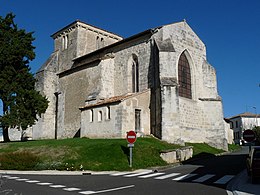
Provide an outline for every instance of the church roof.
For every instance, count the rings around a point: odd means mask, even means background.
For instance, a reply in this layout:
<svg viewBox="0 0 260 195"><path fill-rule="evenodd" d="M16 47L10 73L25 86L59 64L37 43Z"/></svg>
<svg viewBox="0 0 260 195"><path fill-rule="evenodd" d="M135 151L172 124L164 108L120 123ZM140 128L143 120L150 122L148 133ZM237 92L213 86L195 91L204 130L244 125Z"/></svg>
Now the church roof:
<svg viewBox="0 0 260 195"><path fill-rule="evenodd" d="M149 29L147 30L142 32L134 35L130 37L126 38L114 43L107 46L101 48L85 55L78 57L73 59L74 62L79 61L89 56L94 55L103 51L114 47L125 43L133 40L140 37L151 34L152 36L154 29ZM158 28L160 28L159 26Z"/></svg>
<svg viewBox="0 0 260 195"><path fill-rule="evenodd" d="M117 37L117 38L121 38L122 40L123 36L122 38L121 36L114 33L100 28L93 25L88 24L79 20L77 20L73 22L61 29L51 35L52 38L56 38L56 36L57 36L68 29L74 27L79 24L81 24L91 27L95 29L97 29L101 31L103 31L107 33L111 34Z"/></svg>
<svg viewBox="0 0 260 195"><path fill-rule="evenodd" d="M181 23L185 23L186 25L186 20L183 20L183 21L171 23L171 24L164 25L159 26L154 28L151 28L139 33L129 37L121 40L105 47L99 49L87 54L73 59L73 61L80 61L85 58L95 54L114 47L128 42L134 40L143 36L150 35L150 36L156 33L157 31L165 26L167 26L173 24ZM158 39L156 42L159 50L164 51L175 51L175 50L172 44L169 40L167 40L163 43L161 43Z"/></svg>

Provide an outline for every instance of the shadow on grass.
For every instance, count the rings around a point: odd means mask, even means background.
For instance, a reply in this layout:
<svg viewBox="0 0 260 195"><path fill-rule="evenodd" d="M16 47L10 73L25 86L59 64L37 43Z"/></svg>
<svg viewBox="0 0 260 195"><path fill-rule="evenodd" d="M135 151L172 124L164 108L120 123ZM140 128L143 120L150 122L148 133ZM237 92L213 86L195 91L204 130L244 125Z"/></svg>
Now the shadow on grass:
<svg viewBox="0 0 260 195"><path fill-rule="evenodd" d="M126 155L128 162L129 164L130 162L130 151L129 147L128 147L121 145L121 148L125 155Z"/></svg>

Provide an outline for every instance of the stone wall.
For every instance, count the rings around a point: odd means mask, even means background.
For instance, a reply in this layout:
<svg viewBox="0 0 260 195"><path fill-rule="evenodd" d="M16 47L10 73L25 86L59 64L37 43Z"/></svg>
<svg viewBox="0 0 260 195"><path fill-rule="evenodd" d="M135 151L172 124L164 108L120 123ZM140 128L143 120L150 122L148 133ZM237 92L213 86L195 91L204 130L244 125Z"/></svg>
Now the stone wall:
<svg viewBox="0 0 260 195"><path fill-rule="evenodd" d="M76 71L71 71L67 73L60 74L60 78L59 82L60 86L59 93L60 91L59 99L58 136L59 138L72 137L80 130L80 121L81 113L79 108L84 106L86 101L89 96L93 96L93 94L100 94L101 79L101 75L100 64L98 61L83 67L80 67L80 71L74 70Z"/></svg>
<svg viewBox="0 0 260 195"><path fill-rule="evenodd" d="M181 22L162 27L154 37L157 42L168 46L166 50L159 50L159 61L160 69L161 91L162 115L162 139L172 143L183 144L186 142L205 142L215 147L227 150L227 140L223 118L223 114L221 98L218 96L215 70L206 60L206 49L203 43L186 23L187 22ZM191 83L192 99L183 98L178 95L178 65L179 57L183 52L189 61L191 73ZM169 47L169 39L171 40L172 46ZM177 82L162 82L165 81L175 81Z"/></svg>
<svg viewBox="0 0 260 195"><path fill-rule="evenodd" d="M87 105L86 110L83 106L81 113L81 137L100 138L125 138L127 132L131 130L135 130L135 109L141 109L141 131L136 133L143 135L150 135L150 111L149 107L150 97L150 90L142 92L124 97L118 101L115 102L102 104L102 101L96 105L94 103L91 108L91 105ZM106 98L103 102L107 102ZM108 118L108 111L110 112Z"/></svg>
<svg viewBox="0 0 260 195"><path fill-rule="evenodd" d="M189 147L184 147L179 149L171 150L161 151L160 153L160 157L165 161L170 164L172 163L176 163L184 161L189 159L192 158L193 154L193 147L191 146L187 146Z"/></svg>

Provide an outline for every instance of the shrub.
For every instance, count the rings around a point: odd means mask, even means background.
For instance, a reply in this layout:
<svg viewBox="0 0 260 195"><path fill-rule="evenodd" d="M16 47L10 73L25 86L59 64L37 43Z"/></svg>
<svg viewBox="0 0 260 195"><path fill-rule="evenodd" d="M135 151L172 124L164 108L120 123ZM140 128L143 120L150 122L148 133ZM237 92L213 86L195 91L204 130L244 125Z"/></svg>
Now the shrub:
<svg viewBox="0 0 260 195"><path fill-rule="evenodd" d="M254 133L255 131L256 137L256 143L260 144L260 126L257 126L253 128Z"/></svg>
<svg viewBox="0 0 260 195"><path fill-rule="evenodd" d="M27 151L20 151L18 152L12 152L0 154L0 169L11 170L33 170L39 162L40 160L38 156L37 155Z"/></svg>

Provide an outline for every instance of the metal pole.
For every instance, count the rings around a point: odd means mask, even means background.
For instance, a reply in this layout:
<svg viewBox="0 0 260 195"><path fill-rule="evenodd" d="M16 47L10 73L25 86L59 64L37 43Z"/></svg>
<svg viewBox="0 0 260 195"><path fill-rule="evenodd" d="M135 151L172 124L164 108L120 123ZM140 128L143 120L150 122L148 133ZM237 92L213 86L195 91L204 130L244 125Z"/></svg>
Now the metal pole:
<svg viewBox="0 0 260 195"><path fill-rule="evenodd" d="M258 126L257 117L257 112L256 107L251 107L255 109L255 126L257 127Z"/></svg>
<svg viewBox="0 0 260 195"><path fill-rule="evenodd" d="M130 162L130 167L132 167L132 151L133 147L131 145L130 148L130 160L129 164Z"/></svg>

